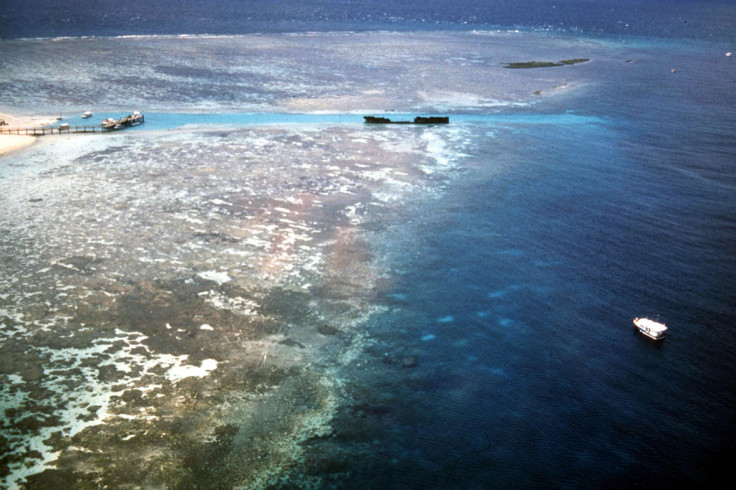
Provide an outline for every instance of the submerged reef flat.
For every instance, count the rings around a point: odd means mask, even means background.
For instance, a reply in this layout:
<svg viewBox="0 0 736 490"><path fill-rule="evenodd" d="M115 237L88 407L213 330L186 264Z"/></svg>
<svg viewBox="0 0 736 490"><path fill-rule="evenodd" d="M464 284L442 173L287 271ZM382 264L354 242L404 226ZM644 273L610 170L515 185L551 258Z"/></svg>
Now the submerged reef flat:
<svg viewBox="0 0 736 490"><path fill-rule="evenodd" d="M348 456L336 442L351 438L351 410L377 421L386 414L380 406L363 406L348 378L367 375L360 357L373 343L363 326L389 307L380 300L399 274L392 272L391 236L414 240L409 209L439 199L456 176L466 178L473 165L493 173L491 154L505 147L489 143L501 129L465 123L439 127L366 127L362 124L309 124L251 127L222 124L183 127L173 130L144 129L126 134L41 137L33 147L1 157L0 174L0 404L4 413L0 430L0 486L109 488L257 488L299 485L317 487L345 479L361 446ZM534 89L554 93L586 83L565 71L521 73L503 68L501 60L533 52L549 60L563 53L583 51L566 40L499 32L434 33L426 32L177 37L169 36L117 38L0 41L3 103L20 113L44 113L131 106L169 113L406 111L444 113L448 111L485 112L529 107ZM421 362L412 353L397 352L372 372L411 370ZM602 58L607 46L586 40L583 52Z"/></svg>
<svg viewBox="0 0 736 490"><path fill-rule="evenodd" d="M309 474L301 465L305 441L332 433L331 422L344 394L339 367L349 363L367 343L357 326L380 308L370 301L385 287L387 276L367 237L393 225L408 199L433 198L451 173L456 152L467 145L469 128L403 128L393 131L367 130L361 126L331 127L303 126L284 128L193 130L61 139L35 146L22 157L7 156L0 190L0 333L2 422L0 476L7 487L25 481L30 488L47 488L68 481L80 486L178 487L198 482L216 487L264 487L292 473ZM303 478L319 482L319 474Z"/></svg>
<svg viewBox="0 0 736 490"><path fill-rule="evenodd" d="M503 67L508 59L528 59L530 52L538 59L564 59L578 63L581 56L606 60L612 52L603 41L584 40L573 43L567 38L541 34L493 31L472 32L360 33L317 33L311 34L183 37L171 36L140 36L117 38L0 41L0 70L6 75L0 83L4 107L23 112L78 114L90 109L99 114L103 108L138 109L147 112L316 112L385 111L414 112L479 111L528 105L527 96L537 89L548 90L570 80L567 72L558 70L535 79ZM63 65L46 61L64 59Z"/></svg>

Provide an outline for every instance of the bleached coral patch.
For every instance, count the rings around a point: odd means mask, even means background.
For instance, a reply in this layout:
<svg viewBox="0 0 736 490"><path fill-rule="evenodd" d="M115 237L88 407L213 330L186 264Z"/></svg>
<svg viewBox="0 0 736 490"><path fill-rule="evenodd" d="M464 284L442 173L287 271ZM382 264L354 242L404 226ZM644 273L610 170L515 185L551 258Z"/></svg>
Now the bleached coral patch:
<svg viewBox="0 0 736 490"><path fill-rule="evenodd" d="M189 357L185 355L172 357L173 364L168 370L166 375L168 379L175 383L189 377L196 377L201 378L208 375L217 368L218 362L213 359L206 359L201 362L200 366L196 366L182 363Z"/></svg>
<svg viewBox="0 0 736 490"><path fill-rule="evenodd" d="M221 285L232 280L232 279L226 272L210 271L204 271L197 274L200 278L214 282Z"/></svg>

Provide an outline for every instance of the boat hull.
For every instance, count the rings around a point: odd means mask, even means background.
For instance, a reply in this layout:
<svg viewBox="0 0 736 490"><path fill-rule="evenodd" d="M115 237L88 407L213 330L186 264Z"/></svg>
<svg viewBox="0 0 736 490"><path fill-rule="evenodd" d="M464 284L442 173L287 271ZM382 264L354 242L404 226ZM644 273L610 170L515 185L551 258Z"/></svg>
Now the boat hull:
<svg viewBox="0 0 736 490"><path fill-rule="evenodd" d="M640 333L650 339L653 340L657 341L661 341L665 339L667 335L662 335L656 336L643 329L636 327L639 333Z"/></svg>

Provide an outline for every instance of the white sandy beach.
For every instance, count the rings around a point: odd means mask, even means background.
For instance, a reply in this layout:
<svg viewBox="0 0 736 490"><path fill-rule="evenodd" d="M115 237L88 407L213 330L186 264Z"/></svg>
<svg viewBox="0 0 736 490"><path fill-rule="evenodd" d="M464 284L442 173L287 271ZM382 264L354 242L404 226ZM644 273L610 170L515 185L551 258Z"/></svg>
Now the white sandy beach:
<svg viewBox="0 0 736 490"><path fill-rule="evenodd" d="M36 137L32 136L18 135L0 135L0 155L3 155L12 151L18 150L30 145L35 141Z"/></svg>
<svg viewBox="0 0 736 490"><path fill-rule="evenodd" d="M22 128L39 127L49 124L56 119L52 116L21 116L4 113L0 113L0 120L4 121L8 124L0 127L0 129L9 129ZM37 138L33 136L19 135L0 134L0 155L24 148L32 144Z"/></svg>

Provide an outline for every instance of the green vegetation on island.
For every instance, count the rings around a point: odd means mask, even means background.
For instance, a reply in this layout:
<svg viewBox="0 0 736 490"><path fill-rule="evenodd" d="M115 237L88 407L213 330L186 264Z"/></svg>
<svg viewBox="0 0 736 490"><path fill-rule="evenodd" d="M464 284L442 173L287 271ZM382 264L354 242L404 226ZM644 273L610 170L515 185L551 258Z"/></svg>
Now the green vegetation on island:
<svg viewBox="0 0 736 490"><path fill-rule="evenodd" d="M587 58L579 58L575 59L568 59L555 62L541 61L519 62L505 63L504 68L518 69L541 68L552 67L556 67L576 64L591 61Z"/></svg>

